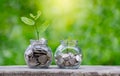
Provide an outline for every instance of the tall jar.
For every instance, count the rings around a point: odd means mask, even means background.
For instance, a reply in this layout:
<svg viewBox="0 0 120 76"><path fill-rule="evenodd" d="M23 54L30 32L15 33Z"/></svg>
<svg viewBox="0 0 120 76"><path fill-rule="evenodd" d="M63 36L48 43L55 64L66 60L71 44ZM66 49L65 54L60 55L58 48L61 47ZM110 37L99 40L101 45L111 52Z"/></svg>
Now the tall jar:
<svg viewBox="0 0 120 76"><path fill-rule="evenodd" d="M82 58L81 59L82 55L81 50L78 46L78 42L75 40L62 40L61 43L56 50L55 55L55 61L59 68L71 69L75 69L79 68L80 64L81 64Z"/></svg>
<svg viewBox="0 0 120 76"><path fill-rule="evenodd" d="M51 63L52 59L52 54L51 50L47 45L47 40L43 38L39 40L32 40L30 41L31 43L28 47L25 52L25 60L27 64L30 68L48 68Z"/></svg>

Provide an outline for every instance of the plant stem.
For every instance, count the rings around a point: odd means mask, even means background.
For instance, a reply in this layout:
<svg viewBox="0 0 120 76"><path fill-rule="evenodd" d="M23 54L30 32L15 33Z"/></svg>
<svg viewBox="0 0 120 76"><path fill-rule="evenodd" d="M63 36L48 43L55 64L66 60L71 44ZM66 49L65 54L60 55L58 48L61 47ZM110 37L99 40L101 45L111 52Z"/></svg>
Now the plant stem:
<svg viewBox="0 0 120 76"><path fill-rule="evenodd" d="M68 45L68 39L67 41L67 47ZM68 52L68 47L67 49L67 54Z"/></svg>
<svg viewBox="0 0 120 76"><path fill-rule="evenodd" d="M39 32L37 28L36 21L35 24L34 24L36 32L37 38L39 41Z"/></svg>

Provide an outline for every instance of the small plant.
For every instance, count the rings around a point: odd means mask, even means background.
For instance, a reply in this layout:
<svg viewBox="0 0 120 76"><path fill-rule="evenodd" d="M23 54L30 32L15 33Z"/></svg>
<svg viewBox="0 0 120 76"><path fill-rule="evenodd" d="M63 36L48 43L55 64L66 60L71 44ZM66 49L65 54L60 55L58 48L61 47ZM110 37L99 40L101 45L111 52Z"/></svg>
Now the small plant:
<svg viewBox="0 0 120 76"><path fill-rule="evenodd" d="M38 41L39 39L39 34L43 32L47 29L48 25L49 24L43 23L45 24L41 25L41 28L39 32L38 28L37 24L36 24L41 14L40 10L39 12L38 10L37 15L34 15L31 13L28 15L32 18L24 17L26 16L21 17L21 21L26 24L29 25L34 26L34 27L36 31ZM45 25L46 25L46 26L45 27Z"/></svg>

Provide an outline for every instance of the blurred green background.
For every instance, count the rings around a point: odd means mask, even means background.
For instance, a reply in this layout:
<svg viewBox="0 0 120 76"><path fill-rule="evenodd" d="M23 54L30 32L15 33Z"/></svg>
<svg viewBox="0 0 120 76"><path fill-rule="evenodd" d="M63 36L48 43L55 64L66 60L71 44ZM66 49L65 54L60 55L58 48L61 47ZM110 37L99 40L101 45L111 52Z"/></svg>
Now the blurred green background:
<svg viewBox="0 0 120 76"><path fill-rule="evenodd" d="M39 19L39 31L42 27L41 26L46 20L49 24L49 26L45 32L40 35L40 37L45 37L48 41L48 45L52 48L53 54L58 45L60 45L60 40L68 39L74 39L79 41L79 46L82 50L83 56L83 60L82 64L93 65L119 65L120 63L120 11L120 0L0 0L0 65L21 65L25 64L24 58L24 54L25 50L30 43L30 39L36 39L36 34L32 26L25 25L20 19L21 16L29 16L29 13L33 13L36 14L36 13L39 9L42 13ZM54 65L54 60L53 63Z"/></svg>

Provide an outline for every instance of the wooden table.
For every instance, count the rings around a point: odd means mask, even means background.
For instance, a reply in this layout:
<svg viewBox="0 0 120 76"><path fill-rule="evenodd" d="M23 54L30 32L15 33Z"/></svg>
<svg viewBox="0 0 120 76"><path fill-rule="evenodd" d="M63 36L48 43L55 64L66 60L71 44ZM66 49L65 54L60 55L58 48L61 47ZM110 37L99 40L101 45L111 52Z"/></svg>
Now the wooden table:
<svg viewBox="0 0 120 76"><path fill-rule="evenodd" d="M51 66L47 69L31 69L26 66L0 66L0 76L120 76L120 66L92 66L84 65L86 66L82 66L78 69L60 69L56 66Z"/></svg>

